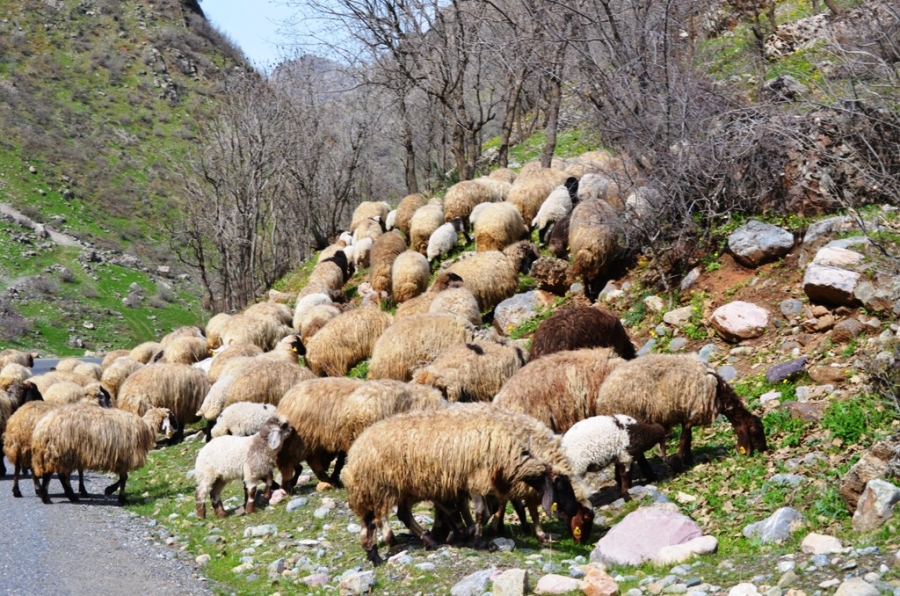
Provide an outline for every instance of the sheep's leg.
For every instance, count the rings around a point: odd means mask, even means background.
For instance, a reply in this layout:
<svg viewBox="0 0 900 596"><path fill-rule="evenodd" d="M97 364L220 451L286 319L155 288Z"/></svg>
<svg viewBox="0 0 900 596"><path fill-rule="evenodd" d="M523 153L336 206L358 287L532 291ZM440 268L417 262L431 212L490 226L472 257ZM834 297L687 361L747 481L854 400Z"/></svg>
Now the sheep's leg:
<svg viewBox="0 0 900 596"><path fill-rule="evenodd" d="M534 531L537 538L542 544L548 544L553 542L551 537L543 529L540 522L540 513L538 509L537 501L530 501L525 504L534 524ZM516 512L523 521L523 525L528 526L524 523L525 517L525 510L520 511L517 507ZM513 503L514 509L518 503L518 507L523 507L521 503L513 499Z"/></svg>
<svg viewBox="0 0 900 596"><path fill-rule="evenodd" d="M52 474L49 473L41 478L40 491L39 495L41 499L44 504L51 504L52 502L49 497L48 489Z"/></svg>
<svg viewBox="0 0 900 596"><path fill-rule="evenodd" d="M628 499L629 491L631 484L630 469L630 465L620 462L616 462L615 467L615 473L616 479L619 485L620 494L623 498Z"/></svg>
<svg viewBox="0 0 900 596"><path fill-rule="evenodd" d="M675 457L675 466L680 470L686 466L690 467L693 463L691 450L692 434L692 423L684 423L682 426L682 431L678 450Z"/></svg>
<svg viewBox="0 0 900 596"><path fill-rule="evenodd" d="M346 457L346 453L340 451L337 455L333 471L330 477L330 483L337 488L342 488L343 486L340 477L340 473L345 463Z"/></svg>
<svg viewBox="0 0 900 596"><path fill-rule="evenodd" d="M390 526L389 518L385 516L381 518L381 530L382 538L386 545L393 547L397 545L397 540Z"/></svg>
<svg viewBox="0 0 900 596"><path fill-rule="evenodd" d="M127 478L128 477L127 473L122 473L117 484L119 484L118 505L123 506L126 502L125 490Z"/></svg>
<svg viewBox="0 0 900 596"><path fill-rule="evenodd" d="M361 519L363 527L361 531L360 538L361 545L367 555L367 559L376 567L382 564L383 560L378 553L377 544L375 537L375 512L369 511ZM387 524L387 519L385 516L382 523Z"/></svg>
<svg viewBox="0 0 900 596"><path fill-rule="evenodd" d="M208 442L211 440L211 432L216 422L215 420L207 420L207 425L203 430L205 437L205 441Z"/></svg>
<svg viewBox="0 0 900 596"><path fill-rule="evenodd" d="M307 458L307 463L314 474L319 481L332 484L332 480L327 471L327 465L326 461L327 457L322 453L317 453Z"/></svg>
<svg viewBox="0 0 900 596"><path fill-rule="evenodd" d="M69 473L61 473L57 475L63 487L65 496L69 499L70 502L79 502L79 498L75 493L72 487Z"/></svg>
<svg viewBox="0 0 900 596"><path fill-rule="evenodd" d="M221 493L226 483L225 479L217 478L214 482L210 490L210 497L215 512L218 517L223 518L227 515L221 499Z"/></svg>
<svg viewBox="0 0 900 596"><path fill-rule="evenodd" d="M22 466L18 461L14 465L13 484L12 493L15 498L23 498L19 488L19 478L21 471ZM36 490L38 486L37 483L35 483Z"/></svg>
<svg viewBox="0 0 900 596"><path fill-rule="evenodd" d="M204 486L198 486L195 492L195 500L196 514L198 519L204 519L206 515L206 500L208 496L208 492Z"/></svg>
<svg viewBox="0 0 900 596"><path fill-rule="evenodd" d="M413 517L410 505L406 502L398 503L397 516L404 524L409 529L419 538L427 550L433 550L437 548L437 543L431 536Z"/></svg>
<svg viewBox="0 0 900 596"><path fill-rule="evenodd" d="M474 518L475 522L473 540L475 548L483 548L484 544L483 532L484 520L486 519L488 506L485 497L481 496L472 498L475 510L475 514Z"/></svg>
<svg viewBox="0 0 900 596"><path fill-rule="evenodd" d="M635 459L637 462L645 479L648 481L653 482L657 480L657 476L643 453L636 455Z"/></svg>
<svg viewBox="0 0 900 596"><path fill-rule="evenodd" d="M257 492L257 487L255 482L249 487L245 482L244 487L245 501L244 503L245 511L248 515L255 511L255 500Z"/></svg>
<svg viewBox="0 0 900 596"><path fill-rule="evenodd" d="M263 495L264 500L268 503L268 501L272 498L274 479L272 474L270 473L265 480L265 487Z"/></svg>

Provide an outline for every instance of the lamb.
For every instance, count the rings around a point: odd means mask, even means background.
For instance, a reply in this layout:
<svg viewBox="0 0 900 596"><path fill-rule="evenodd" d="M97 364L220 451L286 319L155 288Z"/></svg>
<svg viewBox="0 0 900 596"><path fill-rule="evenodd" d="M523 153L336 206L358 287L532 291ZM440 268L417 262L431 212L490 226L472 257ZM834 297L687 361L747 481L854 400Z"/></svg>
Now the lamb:
<svg viewBox="0 0 900 596"><path fill-rule="evenodd" d="M376 216L365 220L358 225L353 233L353 247L355 253L355 246L361 242L366 238L375 239L381 235L387 230L384 221L385 217Z"/></svg>
<svg viewBox="0 0 900 596"><path fill-rule="evenodd" d="M527 236L528 232L521 214L510 202L491 203L483 208L474 224L474 233L477 252L490 251L500 251L513 243L523 239Z"/></svg>
<svg viewBox="0 0 900 596"><path fill-rule="evenodd" d="M378 339L392 324L392 316L374 307L359 307L343 313L327 323L309 340L306 350L306 361L313 373L319 376L343 376L354 366L372 355Z"/></svg>
<svg viewBox="0 0 900 596"><path fill-rule="evenodd" d="M391 292L391 269L396 258L406 250L406 242L400 234L392 232L381 235L375 242L372 248L370 262L369 281L375 291L386 294Z"/></svg>
<svg viewBox="0 0 900 596"><path fill-rule="evenodd" d="M530 354L532 361L555 352L585 348L606 347L612 348L622 359L629 360L636 358L636 350L619 318L611 312L590 306L576 305L561 309L539 324L533 335Z"/></svg>
<svg viewBox="0 0 900 596"><path fill-rule="evenodd" d="M573 261L569 272L570 280L583 280L586 296L593 300L597 297L613 263L625 250L625 227L615 208L602 201L585 201L576 205L572 212L569 233L569 245Z"/></svg>
<svg viewBox="0 0 900 596"><path fill-rule="evenodd" d="M411 194L404 197L398 205L397 210L396 225L397 229L401 231L406 238L410 238L410 229L412 216L419 208L426 205L426 199L420 194Z"/></svg>
<svg viewBox="0 0 900 596"><path fill-rule="evenodd" d="M489 341L473 341L475 342L454 345L442 351L430 364L415 371L412 378L415 383L429 385L438 389L446 399L452 402L489 402L501 389L505 381L524 365L527 359L526 355L521 348L512 344L501 344Z"/></svg>
<svg viewBox="0 0 900 596"><path fill-rule="evenodd" d="M34 368L34 355L15 349L5 349L0 352L0 369L1 369L10 363L16 363L29 368Z"/></svg>
<svg viewBox="0 0 900 596"><path fill-rule="evenodd" d="M578 421L596 415L595 400L602 383L615 369L625 362L608 348L591 349L560 352L529 362L509 378L494 398L492 403L510 410L527 414L535 418L557 433L564 433Z"/></svg>
<svg viewBox="0 0 900 596"><path fill-rule="evenodd" d="M42 401L42 396L36 385L32 381L25 381L10 383L4 390L0 390L0 452L3 452L6 424L10 419L21 406L33 401ZM6 475L6 467L2 457L0 457L0 476Z"/></svg>
<svg viewBox="0 0 900 596"><path fill-rule="evenodd" d="M391 277L392 282L391 293L393 300L397 303L402 303L424 292L427 288L430 272L428 260L421 254L413 250L407 250L396 258L392 266Z"/></svg>
<svg viewBox="0 0 900 596"><path fill-rule="evenodd" d="M354 211L349 229L351 234L355 232L357 228L368 220L375 217L380 217L382 221L386 218L390 210L390 206L387 202L364 201L357 206Z"/></svg>
<svg viewBox="0 0 900 596"><path fill-rule="evenodd" d="M437 228L430 237L426 251L426 256L429 263L438 257L443 258L459 246L459 234L461 233L465 236L466 243L470 242L470 238L466 233L464 221L460 218L454 218Z"/></svg>
<svg viewBox="0 0 900 596"><path fill-rule="evenodd" d="M434 360L441 351L451 346L473 341L475 337L475 329L469 324L454 315L417 314L400 319L384 331L375 343L369 364L368 379L390 378L402 381L409 381L416 366L427 364Z"/></svg>
<svg viewBox="0 0 900 596"><path fill-rule="evenodd" d="M409 237L410 241L409 245L410 249L425 255L430 237L439 227L445 223L444 208L440 203L430 203L416 210L411 219Z"/></svg>
<svg viewBox="0 0 900 596"><path fill-rule="evenodd" d="M576 423L563 435L561 445L571 465L573 473L582 476L589 471L599 471L614 463L621 496L626 499L631 483L631 468L634 461L638 462L644 475L648 481L653 481L657 478L643 453L658 443L661 448L665 459L665 444L666 430L662 425L642 423L629 416L622 415L606 416L601 415L587 418Z"/></svg>
<svg viewBox="0 0 900 596"><path fill-rule="evenodd" d="M446 222L458 218L467 221L472 210L478 203L490 202L494 200L494 195L491 189L477 182L469 180L459 182L451 186L447 191L444 198L444 217Z"/></svg>
<svg viewBox="0 0 900 596"><path fill-rule="evenodd" d="M211 433L212 438L228 435L241 436L249 436L255 434L264 423L276 413L276 406L268 403L237 402L230 405L224 409L217 419Z"/></svg>
<svg viewBox="0 0 900 596"><path fill-rule="evenodd" d="M442 271L455 274L462 278L464 286L471 291L478 301L480 310L488 313L500 302L514 295L519 286L519 273L527 273L531 265L538 257L537 249L530 242L522 241L507 247L503 252L495 251L488 251L477 253L466 253L453 262L442 265Z"/></svg>
<svg viewBox="0 0 900 596"><path fill-rule="evenodd" d="M374 243L373 237L368 236L358 240L353 246L353 260L354 268L358 270L369 267L371 253Z"/></svg>
<svg viewBox="0 0 900 596"><path fill-rule="evenodd" d="M542 204L537 214L531 222L531 229L537 228L540 242L544 242L547 234L555 223L562 219L571 212L578 199L579 180L574 177L568 177L564 184L554 189Z"/></svg>
<svg viewBox="0 0 900 596"><path fill-rule="evenodd" d="M268 500L271 496L274 460L278 452L293 431L285 418L273 416L262 425L257 433L249 437L221 436L214 439L204 446L197 455L195 466L197 484L195 499L197 518L204 519L206 514L206 498L210 498L217 517L225 517L226 513L221 498L221 492L229 481L242 479L245 493L244 508L248 514L254 512L257 484L261 481L265 482L264 498Z"/></svg>
<svg viewBox="0 0 900 596"><path fill-rule="evenodd" d="M397 223L398 210L393 208L388 214L385 220L385 227L386 231L390 231L397 228Z"/></svg>
<svg viewBox="0 0 900 596"><path fill-rule="evenodd" d="M125 488L128 473L143 466L149 450L155 446L157 432L161 429L168 430L174 422L166 408L152 408L147 410L143 417L115 408L100 408L88 403L75 403L54 408L38 421L34 429L31 445L33 474L41 478L40 497L45 504L51 504L47 491L52 473L57 473L67 498L74 503L79 500L72 489L69 478L72 472L78 469L87 469L116 473L119 479L105 489L104 493L109 496L119 489L118 501L121 506L125 503Z"/></svg>
<svg viewBox="0 0 900 596"><path fill-rule="evenodd" d="M204 433L207 441L211 440L211 431L225 407L226 394L230 386L234 381L237 375L235 374L224 374L219 377L211 386L197 412L197 416L208 421L204 429Z"/></svg>
<svg viewBox="0 0 900 596"><path fill-rule="evenodd" d="M554 489L547 463L531 455L524 444L506 424L498 421L447 414L451 409L401 414L378 422L363 432L351 446L341 478L346 488L349 507L359 516L362 527L361 544L371 562L376 566L382 563L375 540L375 522L381 523L388 543L393 546L394 539L386 519L396 505L398 518L430 549L436 548L436 542L412 517L412 506L419 501L430 500L438 507L448 505L457 506L464 494L489 495L504 499L517 483L524 482L543 494L546 510L554 499Z"/></svg>
<svg viewBox="0 0 900 596"><path fill-rule="evenodd" d="M732 425L737 436L738 453L750 455L757 451L764 452L767 448L763 425L759 417L749 412L731 386L708 365L692 355L649 354L621 365L610 373L597 392L594 409L596 414L627 414L643 422L660 424L668 430L678 423L682 429L680 443L673 465L677 469L693 463L691 448L691 430L694 425L711 425L718 414L723 414Z"/></svg>
<svg viewBox="0 0 900 596"><path fill-rule="evenodd" d="M174 416L178 427L172 440L177 441L182 440L185 426L199 420L197 412L211 385L203 371L188 365L158 363L147 365L130 375L120 387L118 398L118 408L142 417L151 408L168 408Z"/></svg>
<svg viewBox="0 0 900 596"><path fill-rule="evenodd" d="M111 397L109 392L98 382L91 383L85 386L63 381L52 385L43 394L44 401L59 405L88 400L97 401L102 407L112 407Z"/></svg>

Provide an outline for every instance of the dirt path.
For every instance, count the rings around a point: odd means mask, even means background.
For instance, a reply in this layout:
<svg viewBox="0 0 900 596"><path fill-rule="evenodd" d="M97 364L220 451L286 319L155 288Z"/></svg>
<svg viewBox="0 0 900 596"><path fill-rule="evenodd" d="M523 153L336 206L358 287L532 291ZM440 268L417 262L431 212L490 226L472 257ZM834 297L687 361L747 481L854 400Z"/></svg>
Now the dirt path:
<svg viewBox="0 0 900 596"><path fill-rule="evenodd" d="M75 238L66 234L54 231L32 220L28 217L8 204L0 203L0 213L11 217L17 224L36 232L42 229L46 232L51 240L58 245L83 248L83 245Z"/></svg>

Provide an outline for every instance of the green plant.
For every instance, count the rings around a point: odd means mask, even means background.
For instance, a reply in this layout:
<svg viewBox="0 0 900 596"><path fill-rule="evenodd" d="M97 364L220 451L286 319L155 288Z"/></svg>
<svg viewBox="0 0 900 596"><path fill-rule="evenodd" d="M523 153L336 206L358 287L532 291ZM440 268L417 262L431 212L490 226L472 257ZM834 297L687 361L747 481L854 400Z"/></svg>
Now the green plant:
<svg viewBox="0 0 900 596"><path fill-rule="evenodd" d="M348 372L347 376L351 378L366 379L368 374L369 364L369 360L364 360L366 361L361 362L354 367Z"/></svg>
<svg viewBox="0 0 900 596"><path fill-rule="evenodd" d="M633 327L643 320L647 313L647 308L642 298L635 302L632 306L623 316L623 322L625 327Z"/></svg>
<svg viewBox="0 0 900 596"><path fill-rule="evenodd" d="M701 260L703 267L706 272L712 272L720 269L722 265L720 259L720 254L712 253L704 256Z"/></svg>
<svg viewBox="0 0 900 596"><path fill-rule="evenodd" d="M822 427L830 431L832 436L846 443L858 443L865 437L872 441L874 431L880 427L889 425L891 418L890 413L873 396L864 395L853 398L837 401L833 401L826 410L821 421Z"/></svg>

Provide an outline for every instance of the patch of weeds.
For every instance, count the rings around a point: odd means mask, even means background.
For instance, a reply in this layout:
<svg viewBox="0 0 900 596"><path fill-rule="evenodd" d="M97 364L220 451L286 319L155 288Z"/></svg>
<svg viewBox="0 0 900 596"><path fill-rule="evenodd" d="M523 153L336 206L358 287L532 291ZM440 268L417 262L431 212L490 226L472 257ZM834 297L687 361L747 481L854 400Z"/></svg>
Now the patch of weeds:
<svg viewBox="0 0 900 596"><path fill-rule="evenodd" d="M771 443L777 442L778 448L791 447L796 447L801 444L806 427L806 423L799 419L792 418L788 412L780 411L776 411L765 415L762 419L767 439Z"/></svg>
<svg viewBox="0 0 900 596"><path fill-rule="evenodd" d="M816 494L818 495L811 504L809 511L822 521L834 521L848 518L849 516L846 506L835 484L822 487Z"/></svg>
<svg viewBox="0 0 900 596"><path fill-rule="evenodd" d="M635 302L632 306L623 316L624 326L630 328L635 326L643 320L647 313L647 308L642 298Z"/></svg>
<svg viewBox="0 0 900 596"><path fill-rule="evenodd" d="M712 272L720 269L722 265L720 259L720 255L716 252L704 256L701 260L701 264L706 272Z"/></svg>
<svg viewBox="0 0 900 596"><path fill-rule="evenodd" d="M532 277L525 275L520 275L519 280L519 286L518 293L524 293L533 290L537 288L537 284L536 280Z"/></svg>
<svg viewBox="0 0 900 596"><path fill-rule="evenodd" d="M873 440L873 430L890 425L891 415L878 401L870 396L860 396L853 399L832 402L826 410L821 421L822 428L829 430L832 436L840 440L845 444L854 444L859 443L865 438Z"/></svg>
<svg viewBox="0 0 900 596"><path fill-rule="evenodd" d="M724 295L729 298L735 295L739 291L745 287L750 283L750 279L743 281L736 284L724 292Z"/></svg>
<svg viewBox="0 0 900 596"><path fill-rule="evenodd" d="M369 360L365 360L354 367L348 372L347 376L351 378L366 379L368 374L369 364Z"/></svg>

